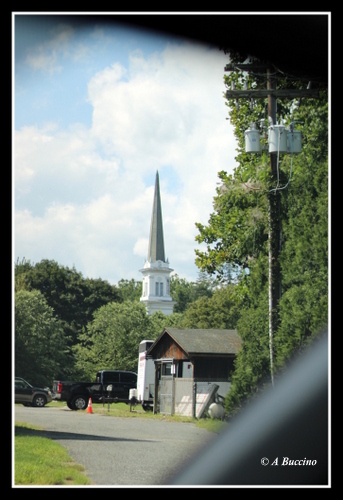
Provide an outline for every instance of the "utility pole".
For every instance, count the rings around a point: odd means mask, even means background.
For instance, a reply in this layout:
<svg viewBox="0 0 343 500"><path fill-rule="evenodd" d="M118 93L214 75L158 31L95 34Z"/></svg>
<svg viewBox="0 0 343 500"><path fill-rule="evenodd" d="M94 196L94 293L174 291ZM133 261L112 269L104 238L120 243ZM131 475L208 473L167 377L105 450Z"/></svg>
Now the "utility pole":
<svg viewBox="0 0 343 500"><path fill-rule="evenodd" d="M280 191L271 189L277 184L278 176L278 160L276 152L270 152L270 163L271 183L268 194L268 230L269 246L268 250L269 254L268 258L269 260L269 341L271 382L274 387L274 352L273 343L274 333L277 329L278 317L279 317L278 310L279 302L281 295L281 282L279 258L281 243L280 197ZM268 113L271 123L276 124L276 98L274 93L268 94ZM276 91L276 79L272 76L269 68L267 68L267 89L271 91Z"/></svg>
<svg viewBox="0 0 343 500"><path fill-rule="evenodd" d="M279 303L281 296L281 274L280 269L279 256L281 249L281 225L280 208L281 194L278 188L279 173L278 156L277 152L270 152L270 185L268 191L268 212L269 260L269 341L271 382L274 386L274 355L273 338L278 326L279 316ZM234 99L243 98L247 99L264 98L268 97L268 119L271 124L276 125L277 121L276 111L277 97L295 98L296 97L319 97L319 92L315 89L284 89L277 91L276 78L272 73L270 67L263 65L242 63L244 64L229 64L225 66L224 71L260 71L267 70L267 90L260 89L228 90L226 93L226 99Z"/></svg>

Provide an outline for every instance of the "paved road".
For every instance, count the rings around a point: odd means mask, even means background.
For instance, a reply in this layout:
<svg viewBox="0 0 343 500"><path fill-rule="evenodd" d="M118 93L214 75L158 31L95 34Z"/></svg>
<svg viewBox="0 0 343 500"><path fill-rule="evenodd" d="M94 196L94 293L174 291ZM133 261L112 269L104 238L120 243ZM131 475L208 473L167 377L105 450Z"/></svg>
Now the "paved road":
<svg viewBox="0 0 343 500"><path fill-rule="evenodd" d="M66 448L70 456L85 467L85 473L95 485L157 485L168 484L168 478L182 467L182 463L190 458L212 438L213 434L190 423L181 423L139 418L121 418L79 411L75 412L65 408L32 408L16 405L15 410L15 421L25 422L39 426L44 429L44 435L57 441Z"/></svg>

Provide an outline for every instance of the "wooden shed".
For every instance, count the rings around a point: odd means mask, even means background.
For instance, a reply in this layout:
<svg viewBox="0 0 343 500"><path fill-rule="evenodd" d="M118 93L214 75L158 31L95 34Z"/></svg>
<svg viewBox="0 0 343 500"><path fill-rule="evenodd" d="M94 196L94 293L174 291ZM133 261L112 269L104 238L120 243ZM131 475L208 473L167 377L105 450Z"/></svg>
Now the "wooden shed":
<svg viewBox="0 0 343 500"><path fill-rule="evenodd" d="M220 388L219 393L224 397L230 389L229 378L234 368L234 361L241 346L241 340L236 331L225 329L187 329L165 328L161 334L148 351L147 355L153 359L155 364L155 412L157 408L157 402L161 403L165 395L173 408L176 404L175 395L175 383L181 379L188 380L192 385L202 383L202 387L214 384ZM185 395L185 391L189 391L189 387L184 382L179 398ZM163 383L173 388L166 390L168 394L164 394Z"/></svg>

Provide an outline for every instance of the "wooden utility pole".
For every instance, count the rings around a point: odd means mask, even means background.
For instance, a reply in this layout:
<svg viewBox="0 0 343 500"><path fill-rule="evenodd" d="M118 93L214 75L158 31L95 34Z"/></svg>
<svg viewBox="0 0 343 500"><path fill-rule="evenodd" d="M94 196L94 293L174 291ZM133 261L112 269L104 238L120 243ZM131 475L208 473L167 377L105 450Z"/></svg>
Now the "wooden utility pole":
<svg viewBox="0 0 343 500"><path fill-rule="evenodd" d="M279 316L279 301L281 297L281 274L280 269L279 256L281 249L281 225L280 206L281 194L278 188L278 156L277 152L270 152L270 183L268 191L269 257L269 339L270 361L270 372L272 385L274 385L274 355L273 338L278 326ZM277 96L290 98L301 97L319 97L319 92L315 89L283 89L277 90L276 79L268 66L264 66L253 64L246 64L227 64L223 71L258 71L267 70L267 90L260 89L228 90L226 94L227 99L234 99L243 98L247 99L264 98L268 97L268 117L274 126L277 122L276 111Z"/></svg>
<svg viewBox="0 0 343 500"><path fill-rule="evenodd" d="M278 317L279 301L281 294L281 283L279 257L281 242L280 198L280 191L272 189L277 185L278 177L278 158L276 152L270 152L270 175L271 181L268 194L268 213L269 263L269 338L271 383L274 385L274 352L273 343L274 333L277 329ZM276 100L275 93L268 94L268 116L273 124L276 125ZM276 80L271 74L270 69L267 69L267 89L273 91L276 89Z"/></svg>

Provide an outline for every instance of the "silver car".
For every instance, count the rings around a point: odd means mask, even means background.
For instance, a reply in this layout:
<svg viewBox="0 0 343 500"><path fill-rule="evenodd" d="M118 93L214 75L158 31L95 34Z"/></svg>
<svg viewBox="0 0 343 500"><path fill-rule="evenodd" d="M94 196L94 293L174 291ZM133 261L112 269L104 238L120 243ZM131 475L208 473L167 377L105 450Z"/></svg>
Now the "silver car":
<svg viewBox="0 0 343 500"><path fill-rule="evenodd" d="M52 397L51 392L49 389L38 388L33 386L23 379L19 377L15 377L15 403L21 403L25 406L44 407L48 403L52 401Z"/></svg>

